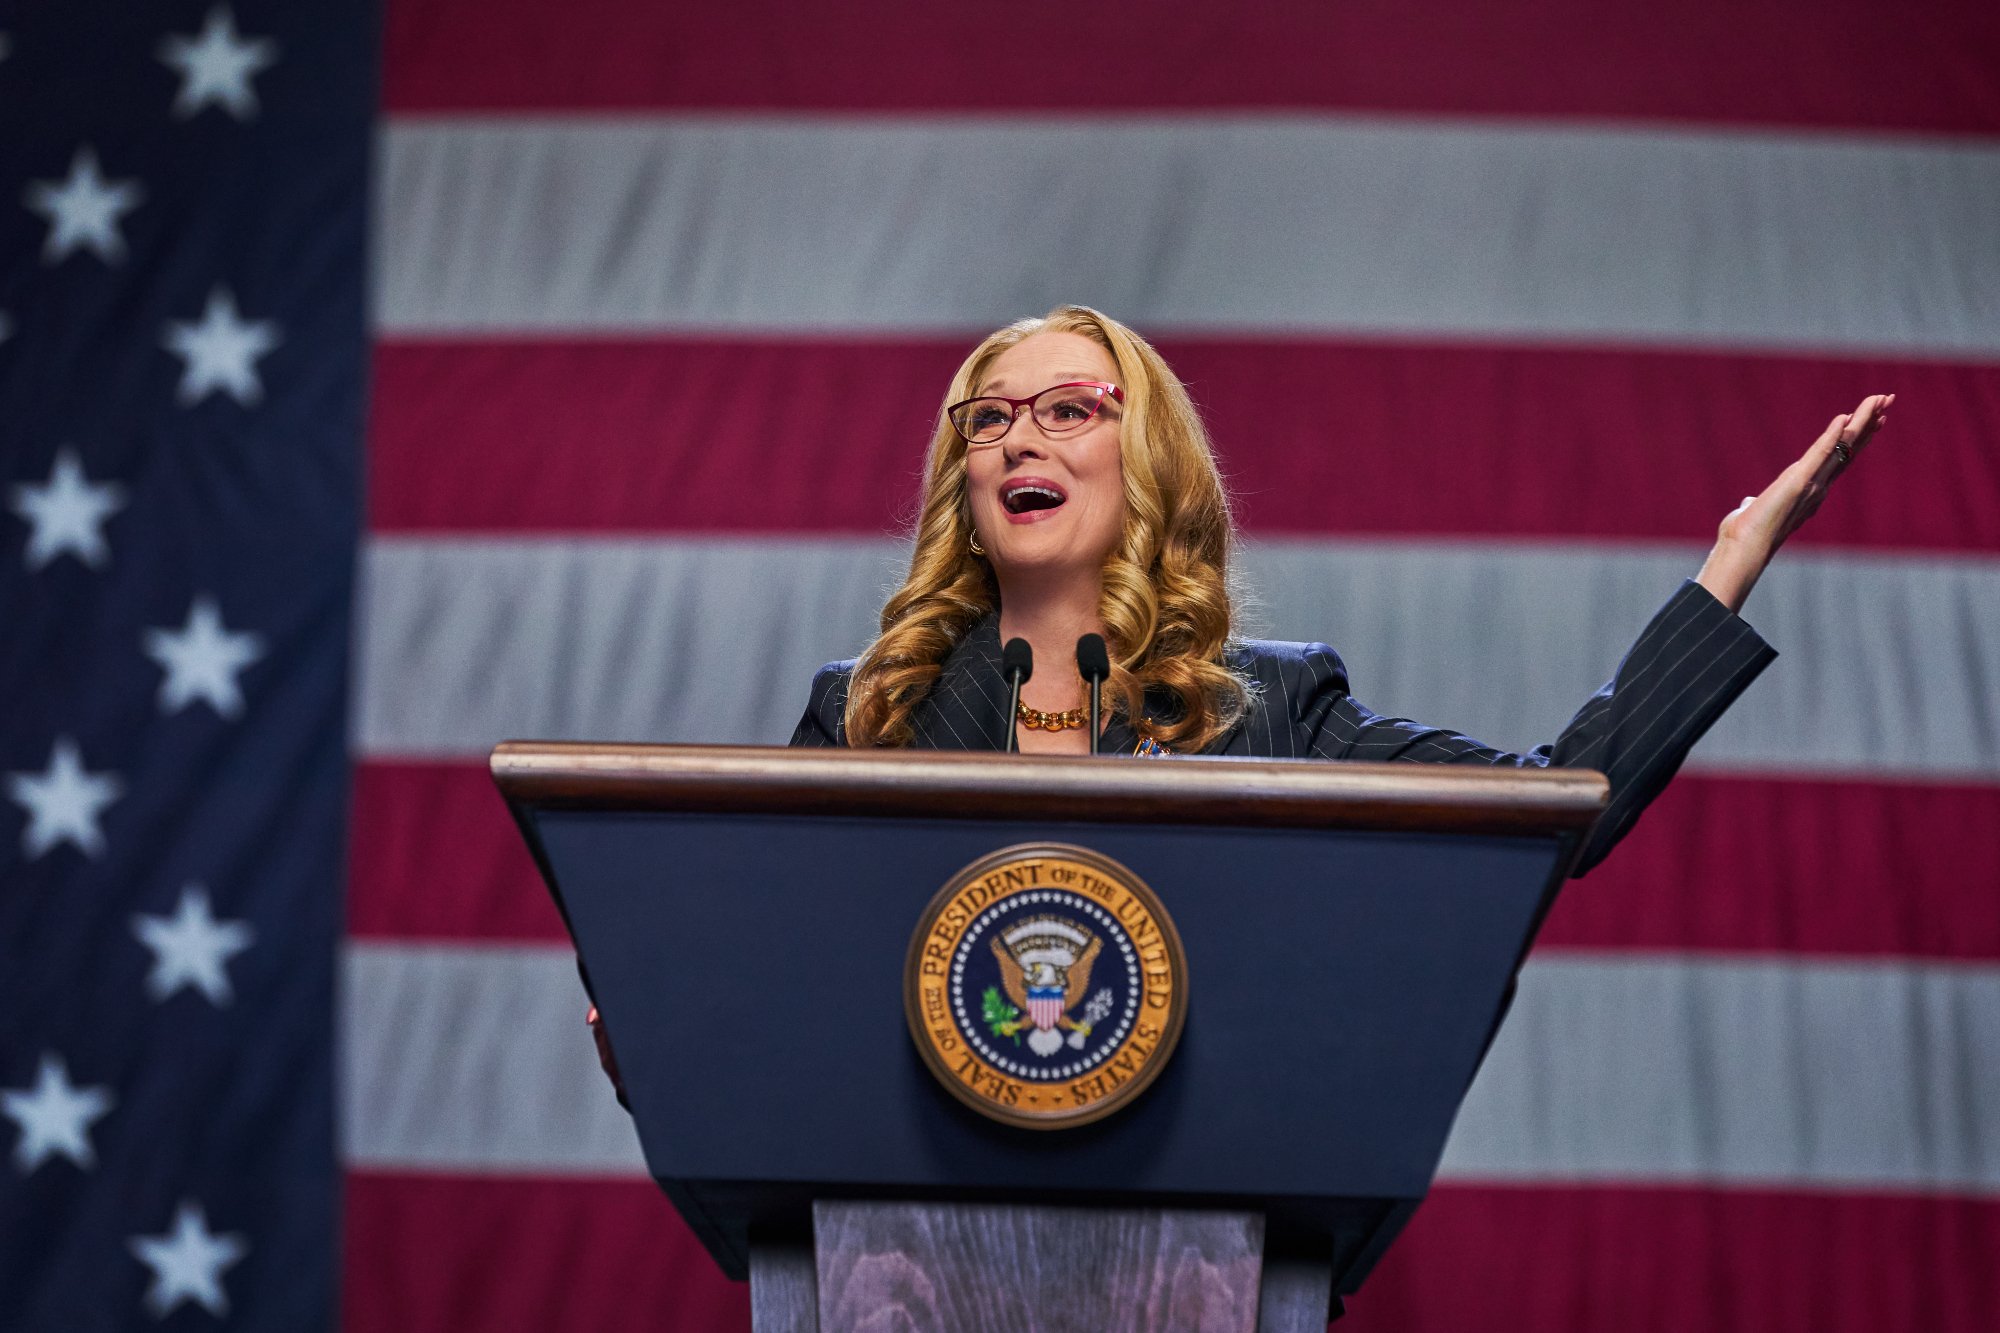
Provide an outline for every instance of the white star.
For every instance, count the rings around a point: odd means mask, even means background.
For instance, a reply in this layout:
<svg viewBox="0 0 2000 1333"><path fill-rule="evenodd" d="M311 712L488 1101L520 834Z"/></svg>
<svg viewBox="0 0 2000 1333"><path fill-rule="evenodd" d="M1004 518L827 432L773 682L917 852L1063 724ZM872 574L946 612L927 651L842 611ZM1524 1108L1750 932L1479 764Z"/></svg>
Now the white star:
<svg viewBox="0 0 2000 1333"><path fill-rule="evenodd" d="M0 1112L16 1122L20 1131L13 1158L22 1175L31 1174L45 1161L59 1153L84 1170L94 1168L96 1158L88 1135L91 1124L110 1110L113 1100L103 1087L80 1088L70 1083L63 1060L51 1052L42 1054L38 1080L33 1090L0 1090Z"/></svg>
<svg viewBox="0 0 2000 1333"><path fill-rule="evenodd" d="M158 49L158 58L181 75L182 84L173 104L174 115L188 119L211 102L241 121L254 117L259 107L250 79L277 59L277 43L265 38L242 40L236 31L233 16L226 7L218 6L210 11L199 37L168 35Z"/></svg>
<svg viewBox="0 0 2000 1333"><path fill-rule="evenodd" d="M224 626L213 598L204 594L193 599L186 624L179 631L149 627L143 635L144 651L167 673L159 692L160 711L170 715L198 700L206 702L222 717L231 719L241 713L245 702L236 675L264 655L261 637L253 632L229 632Z"/></svg>
<svg viewBox="0 0 2000 1333"><path fill-rule="evenodd" d="M249 1247L239 1234L211 1234L200 1203L184 1200L179 1204L171 1232L157 1236L134 1236L127 1240L132 1254L152 1270L153 1281L145 1297L146 1306L156 1319L163 1318L185 1301L192 1300L217 1317L227 1316L229 1306L220 1273L243 1258Z"/></svg>
<svg viewBox="0 0 2000 1333"><path fill-rule="evenodd" d="M245 321L239 316L232 293L220 286L211 291L200 322L169 321L162 345L186 361L177 397L183 406L192 406L219 388L243 406L253 406L261 399L262 387L253 362L276 347L282 339L273 320Z"/></svg>
<svg viewBox="0 0 2000 1333"><path fill-rule="evenodd" d="M104 851L104 838L98 823L104 809L119 797L123 787L115 775L86 773L76 743L67 736L55 740L48 768L41 773L16 772L8 774L8 797L29 812L30 820L23 834L24 857L33 861L64 841L72 843L87 856L95 857Z"/></svg>
<svg viewBox="0 0 2000 1333"><path fill-rule="evenodd" d="M155 956L146 984L149 995L159 1003L184 986L192 985L217 1007L227 1006L234 996L226 970L227 959L251 946L255 931L239 920L218 921L212 914L205 888L192 884L184 886L174 917L134 914L133 933Z"/></svg>
<svg viewBox="0 0 2000 1333"><path fill-rule="evenodd" d="M102 567L110 556L102 530L105 520L125 504L123 488L113 482L91 483L84 474L79 457L71 447L58 450L48 481L40 486L21 482L12 488L11 508L32 526L25 550L27 568L36 571L63 554L71 554L88 567Z"/></svg>
<svg viewBox="0 0 2000 1333"><path fill-rule="evenodd" d="M25 193L25 206L47 218L50 228L42 254L44 265L55 265L80 248L89 250L109 265L122 262L126 247L119 227L121 215L138 206L144 192L136 180L108 181L102 174L94 150L86 144L75 152L68 177L61 181L31 181Z"/></svg>

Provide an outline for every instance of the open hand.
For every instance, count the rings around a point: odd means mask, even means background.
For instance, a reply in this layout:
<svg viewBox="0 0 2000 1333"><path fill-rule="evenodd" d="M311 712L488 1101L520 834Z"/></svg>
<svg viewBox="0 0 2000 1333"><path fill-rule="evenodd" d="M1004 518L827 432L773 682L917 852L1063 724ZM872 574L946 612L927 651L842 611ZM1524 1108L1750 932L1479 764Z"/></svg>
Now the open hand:
<svg viewBox="0 0 2000 1333"><path fill-rule="evenodd" d="M1832 482L1852 464L1885 422L1894 394L1865 397L1854 412L1836 416L1805 452L1758 495L1747 498L1720 522L1717 542L1697 580L1732 610L1739 610L1755 581L1783 543L1817 512Z"/></svg>
<svg viewBox="0 0 2000 1333"><path fill-rule="evenodd" d="M608 1078L621 1105L628 1105L624 1086L610 1040L596 1005L591 1005L586 1020L592 1032L602 1070Z"/></svg>

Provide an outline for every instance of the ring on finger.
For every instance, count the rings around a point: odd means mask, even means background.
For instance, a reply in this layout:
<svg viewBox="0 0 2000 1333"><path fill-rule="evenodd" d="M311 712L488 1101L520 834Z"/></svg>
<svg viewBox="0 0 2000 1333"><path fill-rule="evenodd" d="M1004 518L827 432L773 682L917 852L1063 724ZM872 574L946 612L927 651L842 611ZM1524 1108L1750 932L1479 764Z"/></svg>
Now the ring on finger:
<svg viewBox="0 0 2000 1333"><path fill-rule="evenodd" d="M1851 462L1852 454L1851 448L1846 441L1837 439L1833 447L1833 452L1843 467Z"/></svg>

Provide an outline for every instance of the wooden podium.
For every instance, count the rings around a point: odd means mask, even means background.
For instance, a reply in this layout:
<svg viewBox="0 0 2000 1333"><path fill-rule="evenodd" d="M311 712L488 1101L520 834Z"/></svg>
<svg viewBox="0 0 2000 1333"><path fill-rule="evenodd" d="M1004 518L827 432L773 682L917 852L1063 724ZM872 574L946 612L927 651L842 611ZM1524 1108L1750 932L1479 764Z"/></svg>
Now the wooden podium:
<svg viewBox="0 0 2000 1333"><path fill-rule="evenodd" d="M750 1280L757 1331L879 1329L1318 1329L1363 1279L1426 1194L1458 1107L1505 1011L1520 963L1607 791L1597 772L1181 758L1145 761L922 752L505 743L491 766L566 920L616 1048L648 1168L726 1273ZM1140 1092L1101 1118L1056 1128L994 1120L927 1064L906 977L921 961L911 935L969 868L1017 848L1066 848L1124 869L1150 887L1184 950L1180 1038ZM996 1063L1042 1078L1017 1041L1029 1019L1012 1020ZM1067 1013L1037 1049L1078 1044L1092 1030ZM986 959L975 921L952 967Z"/></svg>

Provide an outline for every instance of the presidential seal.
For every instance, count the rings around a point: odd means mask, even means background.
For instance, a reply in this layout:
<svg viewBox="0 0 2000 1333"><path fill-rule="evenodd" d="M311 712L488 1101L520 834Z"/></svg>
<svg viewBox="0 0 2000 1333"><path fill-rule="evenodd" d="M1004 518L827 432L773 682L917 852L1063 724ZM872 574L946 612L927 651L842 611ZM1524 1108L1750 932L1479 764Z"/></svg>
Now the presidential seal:
<svg viewBox="0 0 2000 1333"><path fill-rule="evenodd" d="M1048 842L1006 848L963 869L931 900L912 937L905 968L905 1010L913 1039L932 1073L958 1098L992 1119L1027 1128L1060 1129L1102 1118L1137 1096L1164 1068L1180 1035L1187 1002L1187 966L1178 933L1154 893L1136 874L1114 860L1078 846Z"/></svg>

